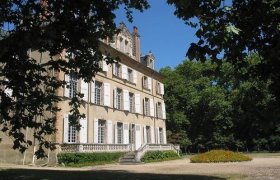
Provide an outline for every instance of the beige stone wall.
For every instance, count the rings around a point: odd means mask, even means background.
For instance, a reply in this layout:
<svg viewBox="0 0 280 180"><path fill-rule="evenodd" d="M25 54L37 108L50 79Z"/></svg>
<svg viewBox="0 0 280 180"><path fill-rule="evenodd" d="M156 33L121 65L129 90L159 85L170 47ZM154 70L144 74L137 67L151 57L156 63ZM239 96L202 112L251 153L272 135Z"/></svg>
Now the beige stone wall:
<svg viewBox="0 0 280 180"><path fill-rule="evenodd" d="M90 90L91 86L89 84L89 92L88 96L89 102L85 102L81 108L80 111L86 115L88 122L88 143L93 143L94 131L94 119L111 120L114 125L118 122L133 124L137 124L141 125L141 135L143 136L143 128L145 126L158 127L165 129L166 128L166 124L164 119L159 119L155 117L147 116L143 115L143 99L145 98L154 99L154 110L156 111L156 103L159 102L164 103L163 95L158 94L156 91L156 82L162 82L162 77L158 73L151 69L146 67L120 52L115 55L121 58L120 64L137 71L137 83L135 84L114 75L113 74L113 65L108 65L108 72L99 72L93 80L103 83L109 83L111 88L110 89L110 96L111 94L110 103L111 104L109 107L100 105L97 105L90 102ZM136 94L140 94L141 99L140 103L141 113L131 113L126 111L113 108L114 103L113 90L114 88L118 88L123 90L127 90L132 93ZM58 118L57 127L57 136L56 143L63 143L63 120L64 114L68 114L70 109L67 100L69 98L65 98L66 101L60 103L59 105L62 109L62 111L58 113L57 120ZM150 90L143 88L142 81L143 76L146 76L152 78L152 89ZM116 53L112 47L105 46L107 52ZM57 93L63 97L64 91L62 87ZM64 74L60 73L59 78L64 78ZM143 144L143 137L141 137L142 141ZM156 133L156 130L153 131ZM156 116L156 112L154 113Z"/></svg>
<svg viewBox="0 0 280 180"><path fill-rule="evenodd" d="M85 102L80 109L82 113L85 113L88 121L87 126L88 133L87 134L88 143L93 143L94 135L94 119L111 120L114 126L118 122L141 125L141 142L143 143L143 126L159 127L165 129L166 127L165 119L159 119L155 117L143 116L143 98L147 98L154 99L154 107L156 111L156 102L164 102L163 96L157 93L156 92L156 85L157 81L162 82L163 77L160 74L136 61L125 54L120 52L105 44L101 44L101 50L105 53L103 54L109 53L112 55L120 57L121 61L120 63L125 65L132 69L137 71L137 83L135 84L114 76L112 70L112 65L108 65L108 72L101 72L96 75L95 80L104 83L110 83L111 86L110 91L111 96L110 101L110 107L94 104L89 102ZM0 134L4 141L0 143L0 163L32 164L33 163L37 164L52 163L56 163L56 155L57 151L49 152L49 159L38 160L33 160L34 146L30 146L28 150L23 154L20 153L16 150L11 150L13 142L10 138L2 134ZM113 91L114 87L127 90L135 94L140 94L141 100L141 113L131 113L126 111L113 108ZM57 89L57 94L66 100L57 104L62 110L56 114L57 118L56 126L57 132L51 137L54 143L63 143L64 129L64 123L63 119L65 114L69 113L70 108L68 104L69 100L68 98L64 97L64 88ZM47 53L42 54L37 51L32 51L31 56L39 62L44 63L51 59ZM142 85L142 77L145 76L152 78L152 90L145 89ZM64 74L61 72L49 72L59 79L64 79ZM56 59L60 57L65 57L64 52L53 58ZM32 138L31 130L27 134L28 138ZM89 85L89 101L90 99L90 87ZM35 147L36 149L36 141L35 143Z"/></svg>
<svg viewBox="0 0 280 180"><path fill-rule="evenodd" d="M28 147L28 148L24 153L20 153L18 149L13 149L13 139L12 139L2 132L0 132L0 137L2 138L2 142L0 144L0 163L10 163L14 164L31 165L55 164L56 164L56 156L57 150L51 151L49 149L45 149L46 154L48 158L38 159L34 156L33 155L36 150L36 146L37 142L36 141L34 142L33 134L33 130L31 129L27 129L24 133L28 139L32 140L32 145Z"/></svg>

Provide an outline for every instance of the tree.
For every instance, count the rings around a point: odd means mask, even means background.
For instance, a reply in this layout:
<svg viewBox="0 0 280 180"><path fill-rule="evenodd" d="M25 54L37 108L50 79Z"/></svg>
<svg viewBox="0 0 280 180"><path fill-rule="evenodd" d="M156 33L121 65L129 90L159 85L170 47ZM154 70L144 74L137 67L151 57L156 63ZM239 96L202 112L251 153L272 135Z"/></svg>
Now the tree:
<svg viewBox="0 0 280 180"><path fill-rule="evenodd" d="M19 149L22 153L30 146L32 142L26 138L23 132L28 128L34 129L34 138L39 142L38 149L35 154L39 157L45 156L43 148L54 148L53 143L44 137L55 133L54 125L56 120L55 113L60 110L55 104L63 100L55 93L57 89L67 85L65 81L57 79L53 74L61 71L67 74L73 73L79 78L83 78L86 82L90 82L92 78L100 69L97 63L102 59L102 55L99 49L99 39L112 38L118 31L114 22L116 16L114 13L117 8L124 7L128 19L132 22L132 10L135 9L141 12L149 7L147 0L137 0L127 1L117 0L113 1L95 0L84 0L80 1L72 0L63 1L57 0L43 0L39 1L29 0L24 1L12 0L5 0L0 2L0 27L1 31L0 44L0 88L0 129L14 140L14 149ZM71 111L70 122L80 128L77 119L85 115L79 112L79 108L83 94L78 94L70 101ZM50 59L41 58L39 62L27 55L30 49L37 50L42 53L49 53ZM69 61L65 61L60 54L65 51L69 56ZM113 57L108 56L106 60L109 63L113 62Z"/></svg>
<svg viewBox="0 0 280 180"><path fill-rule="evenodd" d="M278 98L278 103L280 102L278 90L280 86L280 32L280 0L245 0L234 0L230 1L226 0L215 0L211 1L205 0L190 0L186 1L180 0L167 0L168 3L175 6L175 15L185 21L189 25L196 28L196 35L198 39L197 43L192 43L186 55L191 59L195 59L204 62L208 58L219 64L226 61L236 65L237 69L247 64L246 57L252 53L257 53L262 59L258 66L252 74L255 76L259 76L264 79L270 79L271 81L270 88Z"/></svg>
<svg viewBox="0 0 280 180"><path fill-rule="evenodd" d="M215 72L215 66L208 63L203 64L199 62L184 61L183 63L177 66L174 70L170 68L164 68L159 71L165 76L165 101L168 114L167 127L175 134L178 132L183 132L180 143L183 147L186 137L191 140L192 150L204 150L214 148L218 148L227 147L232 140L233 135L231 130L233 126L230 114L231 112L231 103L227 99L226 92L224 88L216 85Z"/></svg>
<svg viewBox="0 0 280 180"><path fill-rule="evenodd" d="M236 150L248 150L267 150L274 151L279 150L280 129L279 122L280 109L275 96L270 89L271 80L264 80L251 74L258 66L261 61L258 55L254 54L246 59L247 65L238 69L230 63L224 62L220 67L220 71L216 71L217 65L207 61L203 63L199 61L185 61L173 69L168 67L159 70L165 77L165 101L168 114L167 122L167 127L170 132L169 135L171 141L179 143L183 148L185 144L184 140L191 140L188 149L194 152L204 151L209 149L222 148Z"/></svg>

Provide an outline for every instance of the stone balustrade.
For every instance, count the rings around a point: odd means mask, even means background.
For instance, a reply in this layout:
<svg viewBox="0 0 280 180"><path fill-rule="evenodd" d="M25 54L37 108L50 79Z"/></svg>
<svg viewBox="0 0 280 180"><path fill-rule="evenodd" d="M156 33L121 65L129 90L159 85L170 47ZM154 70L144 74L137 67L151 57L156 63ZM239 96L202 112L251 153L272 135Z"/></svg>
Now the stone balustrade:
<svg viewBox="0 0 280 180"><path fill-rule="evenodd" d="M124 152L131 151L131 147L132 148L130 144L61 144L60 147L60 151L63 152Z"/></svg>

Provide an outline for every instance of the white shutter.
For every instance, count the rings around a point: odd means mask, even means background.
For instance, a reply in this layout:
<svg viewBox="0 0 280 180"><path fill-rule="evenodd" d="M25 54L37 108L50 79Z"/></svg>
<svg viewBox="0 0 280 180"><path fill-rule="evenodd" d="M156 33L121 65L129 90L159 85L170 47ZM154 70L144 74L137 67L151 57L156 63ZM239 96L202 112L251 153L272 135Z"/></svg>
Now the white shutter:
<svg viewBox="0 0 280 180"><path fill-rule="evenodd" d="M161 129L163 130L163 140L164 144L167 144L166 133L166 128Z"/></svg>
<svg viewBox="0 0 280 180"><path fill-rule="evenodd" d="M163 95L164 95L164 86L161 82L160 84L160 94Z"/></svg>
<svg viewBox="0 0 280 180"><path fill-rule="evenodd" d="M145 145L147 143L147 139L146 126L143 126L143 139Z"/></svg>
<svg viewBox="0 0 280 180"><path fill-rule="evenodd" d="M129 94L128 90L123 90L123 94L124 106L124 110L130 111L128 110L130 110L129 101Z"/></svg>
<svg viewBox="0 0 280 180"><path fill-rule="evenodd" d="M133 70L133 83L137 84L137 71L135 70Z"/></svg>
<svg viewBox="0 0 280 180"><path fill-rule="evenodd" d="M110 84L108 83L104 83L104 106L110 106Z"/></svg>
<svg viewBox="0 0 280 180"><path fill-rule="evenodd" d="M114 87L113 92L114 99L113 100L114 108L118 107L117 106L117 101L116 103L117 99L117 92L116 87Z"/></svg>
<svg viewBox="0 0 280 180"><path fill-rule="evenodd" d="M151 143L154 144L155 144L155 132L154 134L155 130L154 132L154 126L150 126L151 130Z"/></svg>
<svg viewBox="0 0 280 180"><path fill-rule="evenodd" d="M128 73L127 66L126 65L122 65L122 78L127 80L128 78Z"/></svg>
<svg viewBox="0 0 280 180"><path fill-rule="evenodd" d="M118 133L117 135L117 122L114 124L115 128L115 132L114 130L115 134L115 144L118 144L117 137Z"/></svg>
<svg viewBox="0 0 280 180"><path fill-rule="evenodd" d="M166 119L166 112L165 107L165 103L163 101L162 106L162 118L165 119Z"/></svg>
<svg viewBox="0 0 280 180"><path fill-rule="evenodd" d="M152 98L150 98L150 116L153 116L153 118L155 114L154 113L154 102Z"/></svg>
<svg viewBox="0 0 280 180"><path fill-rule="evenodd" d="M123 138L123 144L129 144L129 124L125 123L123 125L123 136L124 140Z"/></svg>
<svg viewBox="0 0 280 180"><path fill-rule="evenodd" d="M95 103L95 82L94 79L91 83L91 103Z"/></svg>
<svg viewBox="0 0 280 180"><path fill-rule="evenodd" d="M141 144L141 125L135 125L135 131L136 129L135 134L135 150L138 150L141 146L142 142Z"/></svg>
<svg viewBox="0 0 280 180"><path fill-rule="evenodd" d="M116 64L114 63L112 67L113 69L113 75L117 76L116 75Z"/></svg>
<svg viewBox="0 0 280 180"><path fill-rule="evenodd" d="M106 121L107 125L107 144L112 144L113 142L113 136L112 138L113 132L112 121L111 120L108 120Z"/></svg>
<svg viewBox="0 0 280 180"><path fill-rule="evenodd" d="M87 118L82 118L81 120L80 118L80 123L81 127L80 132L80 143L87 143L87 130L88 132L87 125Z"/></svg>
<svg viewBox="0 0 280 180"><path fill-rule="evenodd" d="M82 78L81 83L81 93L85 95L84 96L82 99L85 101L88 101L88 83L86 83Z"/></svg>
<svg viewBox="0 0 280 180"><path fill-rule="evenodd" d="M70 94L69 88L66 87L69 86L69 82L70 78L68 74L65 74L64 80L66 83L65 87L64 88L64 95L65 97L69 97L69 92Z"/></svg>
<svg viewBox="0 0 280 180"><path fill-rule="evenodd" d="M63 142L66 143L68 143L68 138L69 124L69 115L68 114L64 114L64 138Z"/></svg>
<svg viewBox="0 0 280 180"><path fill-rule="evenodd" d="M108 66L105 60L106 56L103 55L102 66L102 70L106 72L108 71Z"/></svg>
<svg viewBox="0 0 280 180"><path fill-rule="evenodd" d="M152 88L152 82L150 77L148 77L148 89L151 90Z"/></svg>
<svg viewBox="0 0 280 180"><path fill-rule="evenodd" d="M98 143L98 119L94 119L94 143Z"/></svg>
<svg viewBox="0 0 280 180"><path fill-rule="evenodd" d="M160 144L160 138L159 127L156 127L157 139L157 144Z"/></svg>
<svg viewBox="0 0 280 180"><path fill-rule="evenodd" d="M141 105L140 94L135 94L135 112L140 114L141 112Z"/></svg>

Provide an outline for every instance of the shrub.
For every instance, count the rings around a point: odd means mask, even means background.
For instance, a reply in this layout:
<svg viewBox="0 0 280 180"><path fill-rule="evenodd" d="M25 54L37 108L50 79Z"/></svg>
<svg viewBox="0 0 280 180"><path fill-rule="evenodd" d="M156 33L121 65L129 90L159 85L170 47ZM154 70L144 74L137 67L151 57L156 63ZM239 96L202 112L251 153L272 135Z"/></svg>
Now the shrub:
<svg viewBox="0 0 280 180"><path fill-rule="evenodd" d="M235 152L224 150L213 150L211 151L197 155L191 158L190 159L192 163L210 163L227 162L232 162L249 161L253 159L250 157L237 152Z"/></svg>
<svg viewBox="0 0 280 180"><path fill-rule="evenodd" d="M146 162L155 162L167 160L171 160L178 159L179 157L177 153L173 151L149 151L147 152L146 152L144 156L141 159L141 161Z"/></svg>
<svg viewBox="0 0 280 180"><path fill-rule="evenodd" d="M58 160L59 164L64 164L67 166L77 167L102 164L117 162L121 156L122 156L126 153L120 152L115 152L111 153L105 152L101 152L103 153L64 153L58 154Z"/></svg>

